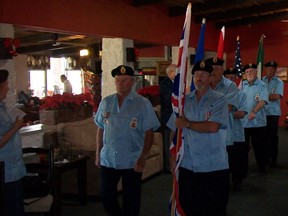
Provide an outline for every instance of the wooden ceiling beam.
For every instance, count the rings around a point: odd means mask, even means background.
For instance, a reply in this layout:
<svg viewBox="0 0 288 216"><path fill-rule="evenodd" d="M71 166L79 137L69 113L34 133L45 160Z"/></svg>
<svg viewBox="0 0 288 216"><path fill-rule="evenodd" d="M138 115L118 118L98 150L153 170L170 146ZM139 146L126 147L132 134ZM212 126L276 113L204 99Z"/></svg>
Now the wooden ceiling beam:
<svg viewBox="0 0 288 216"><path fill-rule="evenodd" d="M260 7L258 6L251 7L243 9L236 9L230 10L226 12L220 13L214 13L206 16L204 17L208 20L207 21L219 22L223 22L224 20L229 21L236 20L242 18L251 17L256 15L260 16L275 13L285 12L287 10L288 6L288 2L271 2L273 3L268 3ZM197 23L201 23L203 17L201 16L196 16L195 18L195 22Z"/></svg>
<svg viewBox="0 0 288 216"><path fill-rule="evenodd" d="M232 21L220 22L216 22L215 24L216 28L222 28L223 24L226 27L233 27L242 25L246 25L256 23L260 23L276 20L283 20L288 19L288 12L280 12L282 13L278 13L261 16L248 17L240 19L230 20Z"/></svg>
<svg viewBox="0 0 288 216"><path fill-rule="evenodd" d="M162 1L164 0L133 0L132 3L132 4L134 7L138 7L150 4L157 3Z"/></svg>

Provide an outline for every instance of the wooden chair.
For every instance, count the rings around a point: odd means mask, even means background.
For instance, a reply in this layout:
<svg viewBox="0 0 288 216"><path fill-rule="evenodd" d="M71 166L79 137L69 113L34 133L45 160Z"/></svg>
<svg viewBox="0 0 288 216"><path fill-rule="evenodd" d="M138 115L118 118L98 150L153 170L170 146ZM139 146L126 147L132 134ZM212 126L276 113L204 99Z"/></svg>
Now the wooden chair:
<svg viewBox="0 0 288 216"><path fill-rule="evenodd" d="M26 167L27 171L27 176L35 176L40 177L48 183L49 190L47 195L37 196L29 198L24 199L24 205L25 213L28 213L50 215L51 208L53 201L53 197L51 193L53 185L53 145L46 148L38 147L31 147L23 148L23 154ZM25 183L24 186L25 188Z"/></svg>
<svg viewBox="0 0 288 216"><path fill-rule="evenodd" d="M2 161L0 161L0 216L4 216L6 215L5 210L5 203L4 190L5 178L5 174L4 170L5 172L4 162Z"/></svg>

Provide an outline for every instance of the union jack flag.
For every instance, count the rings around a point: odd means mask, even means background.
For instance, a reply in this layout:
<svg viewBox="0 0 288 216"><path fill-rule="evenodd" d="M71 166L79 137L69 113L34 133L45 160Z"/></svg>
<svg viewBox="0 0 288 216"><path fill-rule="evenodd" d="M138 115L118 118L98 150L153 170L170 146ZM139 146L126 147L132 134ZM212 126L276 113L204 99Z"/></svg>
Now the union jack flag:
<svg viewBox="0 0 288 216"><path fill-rule="evenodd" d="M190 31L191 17L191 8L192 6L190 2L187 7L185 20L181 37L179 48L179 52L177 68L176 75L174 82L173 92L172 97L172 104L173 110L176 116L177 117L182 116L184 104L185 96L186 83L187 71L188 51ZM182 134L182 129L177 129L172 143L170 147L170 151L173 157L176 158L176 166L173 175L173 192L171 196L169 207L171 216L185 216L185 215L180 205L179 199L178 186L178 168L180 163L183 156L184 148L184 142Z"/></svg>

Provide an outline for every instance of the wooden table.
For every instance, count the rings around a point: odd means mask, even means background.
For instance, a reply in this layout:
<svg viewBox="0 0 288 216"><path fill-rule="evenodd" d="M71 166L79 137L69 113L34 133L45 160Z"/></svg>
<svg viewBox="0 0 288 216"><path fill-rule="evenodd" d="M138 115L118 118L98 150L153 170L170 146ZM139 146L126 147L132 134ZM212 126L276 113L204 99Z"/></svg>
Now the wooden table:
<svg viewBox="0 0 288 216"><path fill-rule="evenodd" d="M54 177L53 198L52 215L56 216L60 216L61 214L61 204L62 196L61 192L62 180L62 173L75 169L77 169L78 190L79 200L79 201L81 205L85 205L87 200L86 201L87 195L87 161L90 157L83 155L85 156L77 157L75 158L66 163L54 164Z"/></svg>

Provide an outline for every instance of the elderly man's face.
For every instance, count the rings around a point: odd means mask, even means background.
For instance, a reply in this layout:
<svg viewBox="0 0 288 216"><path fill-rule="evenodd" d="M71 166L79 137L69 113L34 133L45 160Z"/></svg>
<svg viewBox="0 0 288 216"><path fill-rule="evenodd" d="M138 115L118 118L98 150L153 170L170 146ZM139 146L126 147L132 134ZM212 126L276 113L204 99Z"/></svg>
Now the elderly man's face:
<svg viewBox="0 0 288 216"><path fill-rule="evenodd" d="M276 73L276 68L274 67L265 67L266 73L266 75L270 78L274 77Z"/></svg>
<svg viewBox="0 0 288 216"><path fill-rule="evenodd" d="M212 75L212 81L220 81L223 75L224 70L223 66L219 65L214 65L213 67L213 71L211 75Z"/></svg>
<svg viewBox="0 0 288 216"><path fill-rule="evenodd" d="M128 75L124 75L118 76L118 74L115 78L115 83L117 92L120 94L125 94L130 92L133 86L134 82L134 77Z"/></svg>
<svg viewBox="0 0 288 216"><path fill-rule="evenodd" d="M195 87L197 91L201 91L207 89L210 85L211 78L211 74L206 71L195 71L193 79L194 79L194 81Z"/></svg>
<svg viewBox="0 0 288 216"><path fill-rule="evenodd" d="M246 78L248 82L254 82L257 78L257 70L252 68L248 68L250 69L246 69L245 72Z"/></svg>

